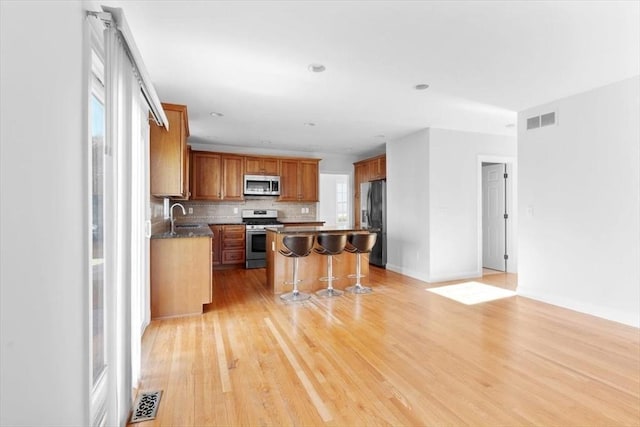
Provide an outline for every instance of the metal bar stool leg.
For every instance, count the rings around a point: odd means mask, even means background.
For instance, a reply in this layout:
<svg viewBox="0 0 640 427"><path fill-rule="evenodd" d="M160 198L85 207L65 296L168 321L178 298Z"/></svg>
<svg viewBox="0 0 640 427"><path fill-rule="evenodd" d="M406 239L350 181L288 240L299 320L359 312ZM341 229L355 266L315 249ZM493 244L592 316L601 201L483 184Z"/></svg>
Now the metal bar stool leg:
<svg viewBox="0 0 640 427"><path fill-rule="evenodd" d="M355 285L346 288L345 291L358 294L372 293L372 288L363 286L360 279L364 277L361 273L361 253L356 253L356 274L349 277L355 277L356 281Z"/></svg>
<svg viewBox="0 0 640 427"><path fill-rule="evenodd" d="M308 300L312 295L305 293L299 291L297 286L299 282L298 277L298 268L299 258L294 256L293 273L293 288L292 292L281 294L280 297L283 300L289 302L297 302L304 301Z"/></svg>
<svg viewBox="0 0 640 427"><path fill-rule="evenodd" d="M323 297L328 297L339 296L343 294L343 291L338 290L333 288L333 281L337 278L333 276L332 260L333 256L328 254L327 259L327 278L322 278L319 280L326 280L328 283L327 288L317 291L316 295Z"/></svg>
<svg viewBox="0 0 640 427"><path fill-rule="evenodd" d="M345 234L321 234L317 236L317 242L319 247L315 248L315 252L321 255L326 256L327 260L327 276L319 279L321 281L327 281L328 283L327 288L317 291L316 295L323 297L333 297L343 295L342 291L333 288L333 281L339 279L333 276L333 255L338 255L342 253L346 245L347 237Z"/></svg>
<svg viewBox="0 0 640 427"><path fill-rule="evenodd" d="M347 251L356 254L356 274L348 277L356 277L356 284L345 289L346 291L358 294L372 293L372 288L363 286L362 286L360 278L364 277L361 272L361 257L362 253L370 253L375 243L377 236L375 233L357 233L349 235L349 245L344 249Z"/></svg>

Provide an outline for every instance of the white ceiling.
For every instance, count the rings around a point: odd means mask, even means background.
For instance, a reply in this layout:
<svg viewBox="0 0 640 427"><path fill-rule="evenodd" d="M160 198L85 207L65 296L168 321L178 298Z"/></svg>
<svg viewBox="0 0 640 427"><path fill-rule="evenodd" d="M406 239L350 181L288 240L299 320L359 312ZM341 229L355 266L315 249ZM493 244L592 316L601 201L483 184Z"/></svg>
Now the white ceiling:
<svg viewBox="0 0 640 427"><path fill-rule="evenodd" d="M455 1L228 1L104 1L105 5L122 7L161 101L188 105L192 142L268 149L361 154L383 150L384 143L425 127L434 127L510 135L516 135L515 123L517 111L640 74L640 1L582 1ZM326 65L325 73L312 73L306 69L311 62ZM413 86L424 82L431 88L419 92ZM224 117L211 117L213 111L223 113Z"/></svg>

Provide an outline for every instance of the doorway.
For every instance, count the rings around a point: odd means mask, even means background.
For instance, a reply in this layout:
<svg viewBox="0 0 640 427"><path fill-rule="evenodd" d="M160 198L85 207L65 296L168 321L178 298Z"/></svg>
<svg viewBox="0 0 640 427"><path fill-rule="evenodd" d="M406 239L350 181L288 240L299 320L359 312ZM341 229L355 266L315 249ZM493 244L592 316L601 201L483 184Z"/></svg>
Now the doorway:
<svg viewBox="0 0 640 427"><path fill-rule="evenodd" d="M347 227L351 226L351 216L350 214L352 210L350 201L351 199L349 186L350 178L349 174L334 174L320 173L320 201L318 210L319 214L318 219L326 222L325 225L341 227Z"/></svg>
<svg viewBox="0 0 640 427"><path fill-rule="evenodd" d="M479 254L478 265L479 273L484 275L493 273L504 272L515 273L517 269L517 255L516 241L517 221L516 208L517 204L516 191L516 169L515 160L510 158L488 157L479 157L479 203L478 207L479 229Z"/></svg>

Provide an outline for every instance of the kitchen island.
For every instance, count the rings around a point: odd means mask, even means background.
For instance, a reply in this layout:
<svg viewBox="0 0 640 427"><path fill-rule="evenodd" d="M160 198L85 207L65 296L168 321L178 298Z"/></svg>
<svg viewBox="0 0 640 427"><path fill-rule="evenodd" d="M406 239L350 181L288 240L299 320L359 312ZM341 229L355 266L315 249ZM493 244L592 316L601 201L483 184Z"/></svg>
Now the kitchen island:
<svg viewBox="0 0 640 427"><path fill-rule="evenodd" d="M359 228L339 228L328 226L304 226L300 227L266 228L266 253L267 286L275 295L291 291L293 285L284 282L291 282L293 271L293 258L286 257L279 253L279 250L284 248L283 237L287 235L303 234L316 236L321 233L340 234L349 234L357 232L366 233L370 230ZM327 256L319 255L313 250L309 256L299 258L299 268L298 277L302 280L298 285L299 291L310 292L326 288L327 283L318 279L327 275ZM346 277L351 274L355 274L356 268L356 255L345 251L341 254L333 257L333 276L339 278L332 283L334 287L341 290L354 284L356 280ZM368 254L362 254L361 274L367 276L360 280L363 285L368 284L369 260Z"/></svg>

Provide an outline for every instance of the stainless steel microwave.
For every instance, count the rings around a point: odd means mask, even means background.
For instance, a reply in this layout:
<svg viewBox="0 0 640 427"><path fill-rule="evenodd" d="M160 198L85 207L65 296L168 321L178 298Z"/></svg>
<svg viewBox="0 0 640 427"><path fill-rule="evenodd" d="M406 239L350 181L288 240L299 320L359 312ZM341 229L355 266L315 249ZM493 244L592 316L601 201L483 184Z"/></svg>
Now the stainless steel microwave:
<svg viewBox="0 0 640 427"><path fill-rule="evenodd" d="M244 195L280 195L280 176L249 175L244 175Z"/></svg>

